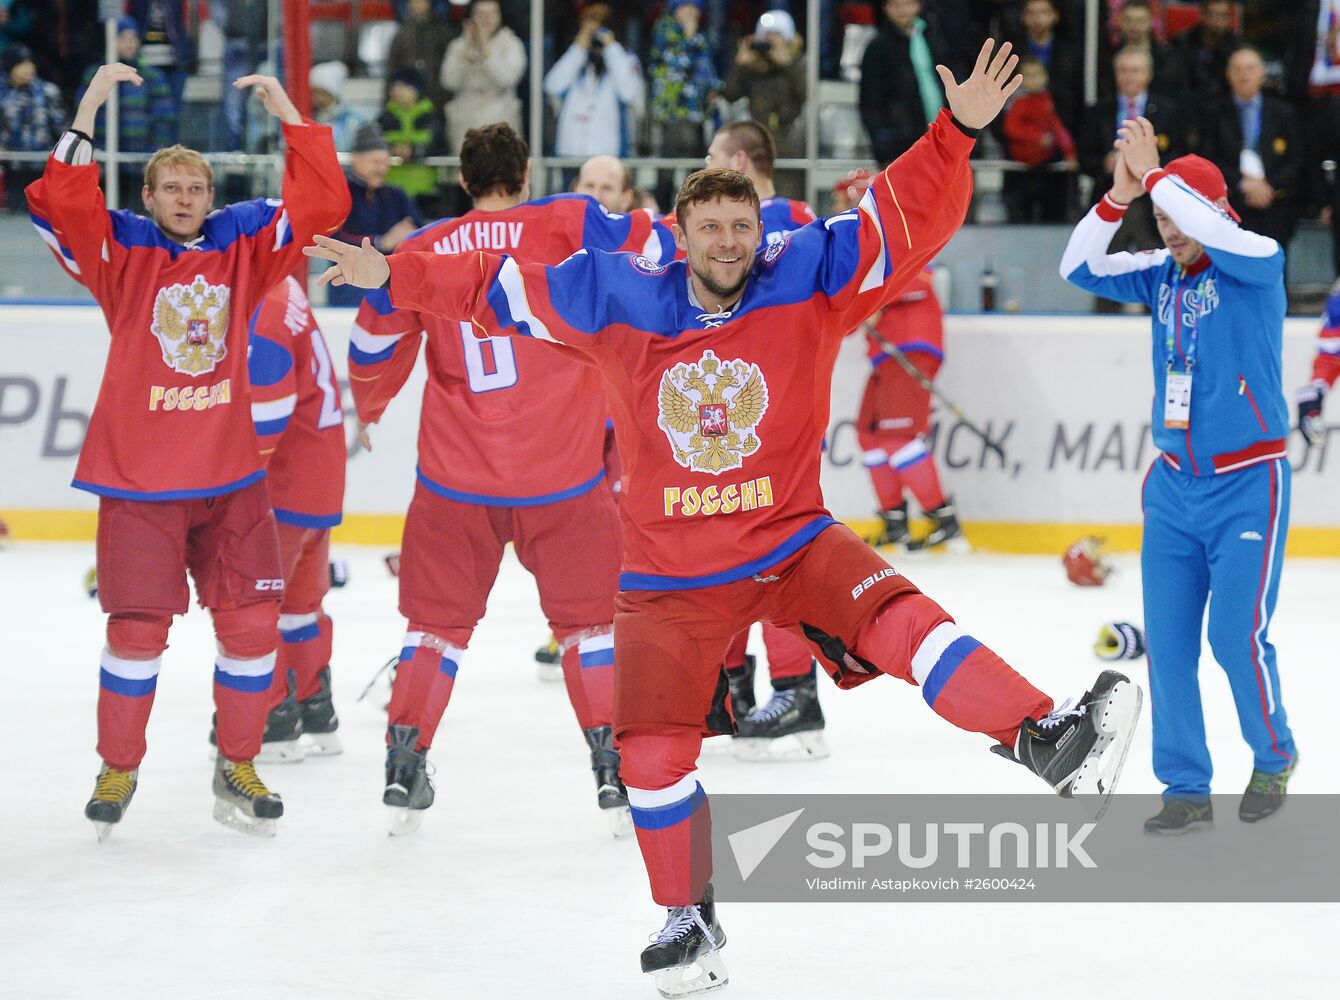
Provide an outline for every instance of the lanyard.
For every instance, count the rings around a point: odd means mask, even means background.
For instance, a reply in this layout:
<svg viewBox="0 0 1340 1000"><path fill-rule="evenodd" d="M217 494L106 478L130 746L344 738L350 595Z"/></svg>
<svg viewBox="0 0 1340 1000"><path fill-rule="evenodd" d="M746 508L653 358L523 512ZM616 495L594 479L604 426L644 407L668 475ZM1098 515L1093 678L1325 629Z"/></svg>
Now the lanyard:
<svg viewBox="0 0 1340 1000"><path fill-rule="evenodd" d="M1182 291L1181 278L1182 270L1179 265L1178 276L1174 278L1171 308L1166 326L1165 341L1167 356L1167 369L1170 374L1174 369L1177 357L1176 344L1176 333L1182 310ZM1198 341L1199 323L1191 325L1184 355L1186 360L1185 373L1191 374L1195 365Z"/></svg>

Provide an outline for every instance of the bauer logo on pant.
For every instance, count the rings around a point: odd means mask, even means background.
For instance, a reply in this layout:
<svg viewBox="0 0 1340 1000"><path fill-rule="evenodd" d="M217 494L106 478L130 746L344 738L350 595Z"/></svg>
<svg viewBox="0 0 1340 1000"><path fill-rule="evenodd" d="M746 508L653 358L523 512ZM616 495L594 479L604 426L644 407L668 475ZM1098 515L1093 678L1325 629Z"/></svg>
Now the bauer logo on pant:
<svg viewBox="0 0 1340 1000"><path fill-rule="evenodd" d="M754 431L768 408L767 385L758 366L738 359L722 362L709 349L697 363L679 363L663 374L659 392L659 424L666 434L676 462L687 469L716 475L742 466L744 458L757 450L761 443Z"/></svg>
<svg viewBox="0 0 1340 1000"><path fill-rule="evenodd" d="M159 289L154 306L154 320L150 329L161 344L163 361L175 371L194 377L213 372L226 353L226 336L229 320L229 288L224 284L210 285L203 275L197 275L190 285L178 284Z"/></svg>

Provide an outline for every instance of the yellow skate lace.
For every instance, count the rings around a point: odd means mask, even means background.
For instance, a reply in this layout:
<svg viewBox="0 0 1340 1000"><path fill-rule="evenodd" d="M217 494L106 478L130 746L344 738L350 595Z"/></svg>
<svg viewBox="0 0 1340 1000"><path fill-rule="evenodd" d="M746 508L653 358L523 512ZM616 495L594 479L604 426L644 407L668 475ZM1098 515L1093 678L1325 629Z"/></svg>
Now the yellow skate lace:
<svg viewBox="0 0 1340 1000"><path fill-rule="evenodd" d="M244 761L231 764L228 769L229 782L249 799L253 799L269 796L270 791L257 774L253 761Z"/></svg>
<svg viewBox="0 0 1340 1000"><path fill-rule="evenodd" d="M120 770L105 766L98 777L93 796L94 800L117 802L123 802L132 794L134 783L134 772Z"/></svg>

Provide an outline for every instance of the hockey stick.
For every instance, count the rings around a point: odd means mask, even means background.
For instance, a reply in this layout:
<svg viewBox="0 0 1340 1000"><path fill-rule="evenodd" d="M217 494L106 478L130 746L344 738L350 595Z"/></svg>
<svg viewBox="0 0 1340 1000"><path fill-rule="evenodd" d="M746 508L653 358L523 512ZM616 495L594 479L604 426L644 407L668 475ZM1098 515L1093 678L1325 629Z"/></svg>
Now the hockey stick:
<svg viewBox="0 0 1340 1000"><path fill-rule="evenodd" d="M1002 447L994 441L979 427L965 415L961 409L915 366L901 349L886 339L872 327L865 327L881 345L885 353L894 359L905 372L912 377L925 389L939 399L961 424L980 438L989 450L995 452L1004 463L1007 458Z"/></svg>

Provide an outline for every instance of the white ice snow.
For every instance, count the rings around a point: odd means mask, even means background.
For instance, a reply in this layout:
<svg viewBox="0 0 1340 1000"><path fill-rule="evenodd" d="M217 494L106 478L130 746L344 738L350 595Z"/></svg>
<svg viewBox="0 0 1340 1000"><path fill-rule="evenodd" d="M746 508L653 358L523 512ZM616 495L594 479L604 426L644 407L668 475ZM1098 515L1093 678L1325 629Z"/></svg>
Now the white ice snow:
<svg viewBox="0 0 1340 1000"><path fill-rule="evenodd" d="M381 803L383 704L353 701L372 672L400 647L396 591L377 550L349 548L352 582L327 600L337 627L333 674L346 754L261 770L287 804L277 839L253 840L212 822L208 743L213 645L207 617L197 609L175 625L161 675L139 790L125 821L102 846L81 813L96 774L95 711L103 617L80 588L92 545L20 544L0 552L0 616L4 669L0 732L5 780L0 802L0 998L375 1000L464 997L655 998L636 956L664 915L651 902L635 842L612 840L595 805L586 751L561 685L537 682L531 653L546 635L532 581L510 555L466 659L433 755L439 799L418 834L392 840ZM1329 905L816 904L722 904L731 981L721 1000L867 997L934 998L1190 995L1218 998L1331 996L1340 907ZM710 791L1036 792L1036 779L988 754L985 740L944 725L904 683L882 680L848 693L824 686L832 757L812 764L752 765L714 754L703 759L703 785ZM1081 693L1100 668L1089 648L1102 620L1141 620L1138 561L1120 557L1120 574L1102 590L1073 589L1054 558L971 555L908 560L899 566L981 638L1057 697ZM1283 692L1304 757L1291 791L1340 792L1335 614L1340 564L1302 560L1287 565L1273 637L1279 649ZM1251 768L1222 674L1207 655L1201 669L1218 792L1239 793ZM1123 791L1153 791L1147 711L1123 779Z"/></svg>

